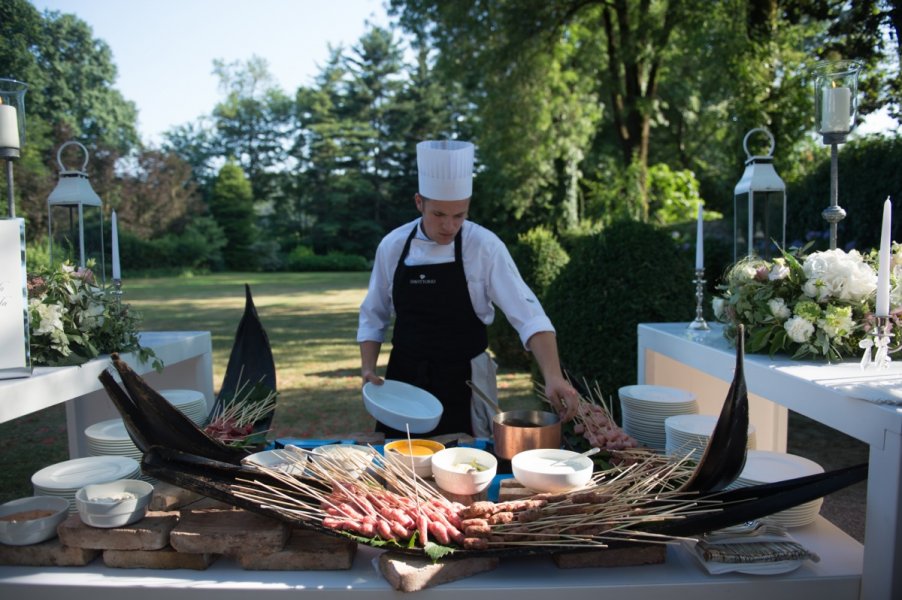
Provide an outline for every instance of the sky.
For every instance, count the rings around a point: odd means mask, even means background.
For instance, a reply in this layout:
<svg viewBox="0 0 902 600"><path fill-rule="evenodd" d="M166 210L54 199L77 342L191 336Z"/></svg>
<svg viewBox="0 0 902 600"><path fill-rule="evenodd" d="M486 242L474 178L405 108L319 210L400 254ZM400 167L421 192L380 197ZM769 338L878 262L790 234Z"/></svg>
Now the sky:
<svg viewBox="0 0 902 600"><path fill-rule="evenodd" d="M328 58L330 46L353 47L367 28L367 23L387 27L390 22L381 0L153 0L32 0L32 4L42 13L46 10L75 15L92 27L94 37L109 44L119 74L115 86L126 99L134 102L138 110L138 129L144 142L159 144L162 132L210 113L223 96L218 88L218 79L212 72L214 59L243 62L255 55L266 59L271 73L285 92L291 94L301 85L310 85Z"/></svg>

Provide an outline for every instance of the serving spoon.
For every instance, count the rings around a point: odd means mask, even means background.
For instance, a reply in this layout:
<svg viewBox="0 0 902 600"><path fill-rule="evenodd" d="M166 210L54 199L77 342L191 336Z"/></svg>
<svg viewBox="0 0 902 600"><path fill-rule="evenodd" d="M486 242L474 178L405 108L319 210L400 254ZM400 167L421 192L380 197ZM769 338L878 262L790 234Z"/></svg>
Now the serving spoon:
<svg viewBox="0 0 902 600"><path fill-rule="evenodd" d="M599 452L601 449L597 447L593 447L588 450L577 455L571 456L567 458L556 461L547 466L556 466L570 461L577 458L586 456L591 456Z"/></svg>

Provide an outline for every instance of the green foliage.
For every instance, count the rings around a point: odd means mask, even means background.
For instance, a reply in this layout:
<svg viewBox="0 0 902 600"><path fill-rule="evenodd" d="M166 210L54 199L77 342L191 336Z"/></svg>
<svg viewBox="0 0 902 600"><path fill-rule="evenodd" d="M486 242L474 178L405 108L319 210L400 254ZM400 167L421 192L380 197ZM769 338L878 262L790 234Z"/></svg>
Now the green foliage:
<svg viewBox="0 0 902 600"><path fill-rule="evenodd" d="M651 225L621 220L600 233L579 239L570 253L570 260L546 294L545 307L556 328L562 363L565 369L578 380L597 381L604 396L615 395L619 387L636 383L637 327L639 323L689 321L694 313L694 293L692 281L692 261L687 252L682 252L668 234Z"/></svg>
<svg viewBox="0 0 902 600"><path fill-rule="evenodd" d="M552 232L546 228L537 227L517 237L517 242L511 246L510 251L523 279L541 302L546 292L570 258ZM516 331L500 311L496 311L495 321L488 327L489 346L500 366L505 367L529 369L532 363L531 357L525 349Z"/></svg>
<svg viewBox="0 0 902 600"><path fill-rule="evenodd" d="M120 230L119 236L122 267L125 272L132 271L144 272L169 268L183 268L193 270L219 270L223 267L222 249L227 244L222 228L210 217L198 217L188 224L182 232L173 232L152 240L145 240L133 234L128 230Z"/></svg>
<svg viewBox="0 0 902 600"><path fill-rule="evenodd" d="M902 139L895 137L872 136L853 140L841 146L838 159L839 177L838 204L847 211L847 217L838 224L838 248L857 248L862 251L879 246L883 202L889 195L898 208L898 198L902 197L902 171L897 167L902 161ZM787 245L798 247L808 241L815 241L814 250L828 248L829 229L820 212L830 204L830 150L822 145L816 166L808 175L787 185ZM894 240L902 238L899 218L893 221Z"/></svg>
<svg viewBox="0 0 902 600"><path fill-rule="evenodd" d="M363 256L347 254L339 252L331 252L325 255L316 255L309 247L299 246L290 252L285 261L285 266L287 270L295 272L316 271L367 271L370 267L369 262Z"/></svg>
<svg viewBox="0 0 902 600"><path fill-rule="evenodd" d="M251 249L256 237L252 187L239 165L230 161L222 167L212 187L209 202L210 211L223 232L227 242L222 251L225 267L230 270L245 271L254 271L257 265L256 259Z"/></svg>

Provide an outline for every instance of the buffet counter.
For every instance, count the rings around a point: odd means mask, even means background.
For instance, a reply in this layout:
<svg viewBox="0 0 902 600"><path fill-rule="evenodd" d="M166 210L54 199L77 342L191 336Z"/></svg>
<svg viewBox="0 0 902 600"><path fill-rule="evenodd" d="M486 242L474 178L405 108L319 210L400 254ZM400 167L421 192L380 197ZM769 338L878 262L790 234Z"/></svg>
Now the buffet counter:
<svg viewBox="0 0 902 600"><path fill-rule="evenodd" d="M885 370L861 370L858 359L832 364L821 361L794 361L787 358L746 354L745 375L750 397L750 421L756 425L758 449L786 451L787 408L869 444L869 476L867 486L867 509L861 598L869 599L902 598L902 520L899 510L902 493L902 406L893 403L902 389L902 363L894 362ZM733 376L735 352L724 337L721 324L712 324L708 332L689 331L686 323L639 324L638 331L638 383L674 386L692 391L698 397L701 413L718 414Z"/></svg>
<svg viewBox="0 0 902 600"><path fill-rule="evenodd" d="M693 558L678 546L669 546L664 564L610 568L560 569L546 556L503 559L498 569L414 593L418 599L463 598L470 600L496 600L500 594L515 594L518 600L546 600L551 597L565 597L569 600L612 598L623 600L729 598L733 600L797 600L802 597L823 600L850 600L858 598L862 565L861 546L821 517L814 524L791 531L794 538L819 555L820 562L805 561L796 571L781 575L707 574ZM0 597L36 600L122 600L192 599L243 600L254 598L399 598L405 594L394 590L377 571L373 561L382 551L360 546L351 571L244 571L229 559L221 558L205 571L179 570L109 569L98 559L86 567L0 567Z"/></svg>
<svg viewBox="0 0 902 600"><path fill-rule="evenodd" d="M6 422L61 403L66 403L67 423L70 459L88 455L84 431L89 425L120 416L98 379L98 375L111 364L108 357L102 357L79 366L61 367L36 367L31 377L0 381L0 422ZM121 355L123 359L155 389L178 388L198 390L204 393L209 407L213 403L212 350L210 331L179 332L146 332L139 334L142 346L152 349L164 365L162 373L155 372L150 363L141 363L133 353Z"/></svg>

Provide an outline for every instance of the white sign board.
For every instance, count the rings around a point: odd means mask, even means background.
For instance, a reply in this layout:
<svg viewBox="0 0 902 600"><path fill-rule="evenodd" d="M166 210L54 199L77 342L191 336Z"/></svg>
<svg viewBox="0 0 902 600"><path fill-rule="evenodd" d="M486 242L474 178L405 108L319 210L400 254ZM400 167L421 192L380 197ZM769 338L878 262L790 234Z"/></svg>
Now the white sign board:
<svg viewBox="0 0 902 600"><path fill-rule="evenodd" d="M0 379L5 379L30 376L32 372L29 344L29 317L28 313L25 250L25 228L23 218L0 220Z"/></svg>

